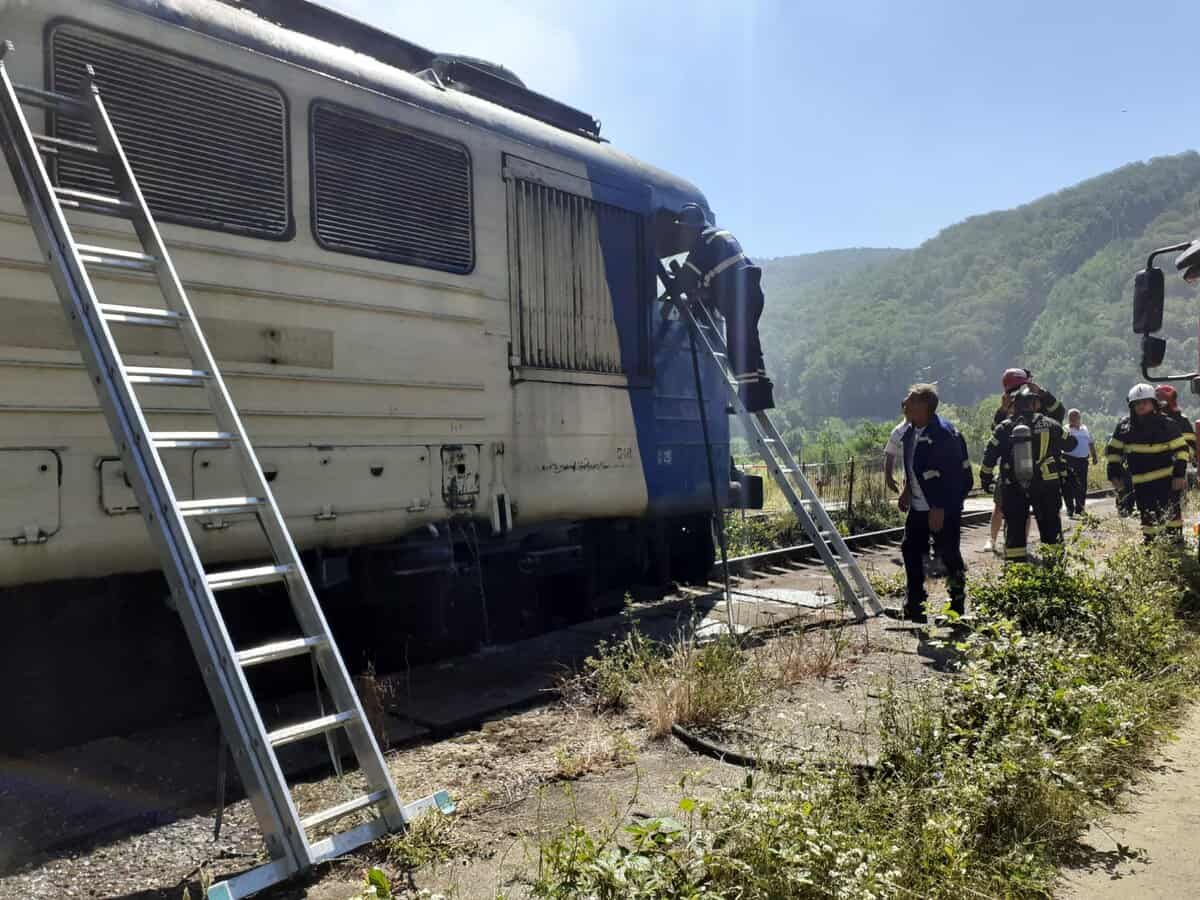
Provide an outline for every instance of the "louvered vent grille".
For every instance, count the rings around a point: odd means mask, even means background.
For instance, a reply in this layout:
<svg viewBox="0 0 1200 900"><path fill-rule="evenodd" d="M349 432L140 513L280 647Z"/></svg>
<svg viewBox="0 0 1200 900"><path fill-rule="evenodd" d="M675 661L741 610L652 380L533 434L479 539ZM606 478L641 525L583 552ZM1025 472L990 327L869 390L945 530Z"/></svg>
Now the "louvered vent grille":
<svg viewBox="0 0 1200 900"><path fill-rule="evenodd" d="M72 25L59 25L51 35L51 89L76 95L86 82L85 65L94 65L100 92L153 214L162 220L266 238L285 239L291 235L288 181L288 135L286 107L282 94L274 88L203 63L159 52L143 45ZM102 193L115 190L106 168L62 158L55 166L59 186ZM60 137L94 143L91 124L59 115L53 126Z"/></svg>
<svg viewBox="0 0 1200 900"><path fill-rule="evenodd" d="M451 272L466 273L473 269L472 199L470 159L465 147L403 129L388 122L319 103L312 112L314 227L318 241L327 249Z"/></svg>
<svg viewBox="0 0 1200 900"><path fill-rule="evenodd" d="M635 260L641 244L641 218L632 212L534 182L511 178L509 182L509 201L516 233L515 256L509 263L514 269L519 310L521 362L525 366L609 374L631 374L622 357L614 303L632 304L640 294L637 266L607 266L601 236L605 234L609 252Z"/></svg>

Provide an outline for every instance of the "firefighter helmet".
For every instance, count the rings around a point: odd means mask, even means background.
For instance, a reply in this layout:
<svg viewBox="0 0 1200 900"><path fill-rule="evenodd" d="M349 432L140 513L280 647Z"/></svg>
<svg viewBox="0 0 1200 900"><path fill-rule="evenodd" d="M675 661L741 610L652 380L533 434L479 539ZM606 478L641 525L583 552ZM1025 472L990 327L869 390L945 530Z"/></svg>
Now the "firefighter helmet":
<svg viewBox="0 0 1200 900"><path fill-rule="evenodd" d="M1178 404L1178 395L1176 390L1172 385L1164 384L1156 387L1155 392L1157 399L1165 404L1169 409L1173 410L1177 408Z"/></svg>
<svg viewBox="0 0 1200 900"><path fill-rule="evenodd" d="M1130 406L1142 400L1149 400L1153 401L1157 400L1155 388L1151 385L1146 383L1137 383L1130 390L1127 397L1127 401Z"/></svg>
<svg viewBox="0 0 1200 900"><path fill-rule="evenodd" d="M684 226L702 229L711 225L708 213L700 204L692 202L682 205L675 219L675 225Z"/></svg>
<svg viewBox="0 0 1200 900"><path fill-rule="evenodd" d="M1036 390L1028 384L1025 384L1016 391L1014 397L1014 406L1017 412L1028 412L1033 411L1040 402L1040 396Z"/></svg>
<svg viewBox="0 0 1200 900"><path fill-rule="evenodd" d="M1189 283L1200 281L1200 239L1194 241L1177 258L1175 262L1178 270L1182 273L1182 277Z"/></svg>
<svg viewBox="0 0 1200 900"><path fill-rule="evenodd" d="M1027 384L1032 380L1032 375L1029 370L1020 368L1009 368L1004 373L1002 379L1003 389L1005 393L1010 393Z"/></svg>

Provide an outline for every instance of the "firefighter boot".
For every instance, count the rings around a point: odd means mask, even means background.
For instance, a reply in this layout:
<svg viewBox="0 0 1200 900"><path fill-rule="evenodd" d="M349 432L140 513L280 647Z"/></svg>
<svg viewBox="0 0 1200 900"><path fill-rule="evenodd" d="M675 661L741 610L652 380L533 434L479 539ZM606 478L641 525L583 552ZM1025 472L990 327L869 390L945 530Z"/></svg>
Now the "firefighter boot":
<svg viewBox="0 0 1200 900"><path fill-rule="evenodd" d="M774 408L773 393L773 383L767 377L762 377L755 381L744 384L739 389L741 400L748 412L757 412Z"/></svg>

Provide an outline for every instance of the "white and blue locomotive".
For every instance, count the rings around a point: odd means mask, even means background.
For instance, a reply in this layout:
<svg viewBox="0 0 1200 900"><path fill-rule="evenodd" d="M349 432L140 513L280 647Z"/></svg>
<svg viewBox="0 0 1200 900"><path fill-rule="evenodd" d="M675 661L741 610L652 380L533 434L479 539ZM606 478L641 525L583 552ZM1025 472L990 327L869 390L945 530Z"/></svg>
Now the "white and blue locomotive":
<svg viewBox="0 0 1200 900"><path fill-rule="evenodd" d="M655 261L684 251L672 218L685 202L706 202L694 185L625 156L603 140L592 117L527 89L499 65L438 54L301 0L45 0L0 8L0 36L17 45L7 62L16 80L67 93L80 90L90 64L297 543L303 549L350 664L372 660L381 668L519 637L602 608L631 584L703 577L712 563L711 492L686 331L658 315ZM13 184L5 171L0 188L0 602L14 721L0 750L20 751L154 721L165 712L205 702L177 624L164 604L155 557ZM238 492L219 450L172 453L167 463L183 500ZM737 502L724 397L715 369L705 366L712 455L723 501ZM209 561L253 558L254 524L220 517L197 523L197 547ZM180 431L198 426L200 411L166 390L145 400L152 419ZM111 302L153 306L152 284L134 273L100 278L97 291ZM60 186L103 193L106 174L66 158L49 161ZM170 359L179 348L145 328L124 343L128 361ZM131 236L112 220L81 213L77 231L98 243L119 246ZM85 138L86 124L36 112L33 124L61 137ZM235 627L271 631L266 606L230 612Z"/></svg>

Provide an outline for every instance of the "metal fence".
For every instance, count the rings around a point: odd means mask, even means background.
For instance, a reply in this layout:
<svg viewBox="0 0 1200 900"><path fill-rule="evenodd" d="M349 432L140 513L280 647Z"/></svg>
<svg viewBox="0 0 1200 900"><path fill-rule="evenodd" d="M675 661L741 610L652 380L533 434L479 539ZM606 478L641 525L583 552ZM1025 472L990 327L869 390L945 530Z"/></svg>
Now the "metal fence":
<svg viewBox="0 0 1200 900"><path fill-rule="evenodd" d="M883 471L884 453L880 452L872 454L865 454L839 461L826 461L801 464L801 468L824 506L831 511L844 511L848 517L855 508L866 509L894 505L899 496L887 489ZM786 511L788 507L779 488L770 476L765 465L746 462L739 464L739 469L747 473L761 476L764 482L764 512ZM1102 456L1100 462L1089 467L1088 490L1105 489L1108 485L1105 463ZM971 462L974 470L974 486L971 496L981 495L978 459L972 458ZM902 486L904 481L903 464L898 462L895 479Z"/></svg>
<svg viewBox="0 0 1200 900"><path fill-rule="evenodd" d="M896 496L887 490L883 473L883 452L871 455L863 455L839 461L826 461L801 464L801 469L827 510L851 513L856 506L870 507L894 503ZM787 504L775 482L770 477L766 466L761 464L743 464L738 467L747 473L761 476L764 481L764 511L787 510Z"/></svg>

